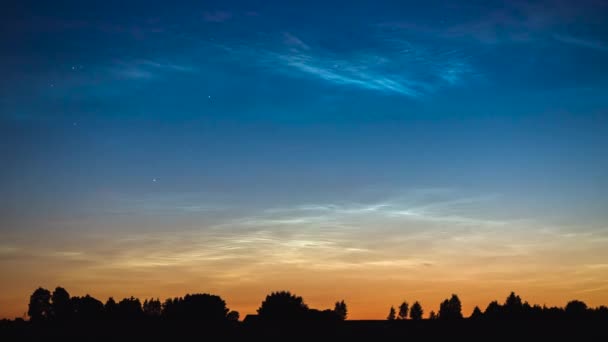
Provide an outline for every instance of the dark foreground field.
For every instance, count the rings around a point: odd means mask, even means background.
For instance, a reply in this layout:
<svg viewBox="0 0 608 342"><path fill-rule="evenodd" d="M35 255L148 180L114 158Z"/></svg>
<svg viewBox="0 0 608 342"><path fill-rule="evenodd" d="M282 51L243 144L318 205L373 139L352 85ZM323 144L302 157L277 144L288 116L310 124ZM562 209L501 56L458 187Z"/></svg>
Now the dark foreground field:
<svg viewBox="0 0 608 342"><path fill-rule="evenodd" d="M260 322L252 323L232 322L228 324L204 324L193 322L171 322L150 320L139 322L85 322L65 324L32 324L28 322L3 322L0 331L0 341L175 341L238 340L250 341L255 340L325 340L329 338L341 341L358 340L379 341L391 339L403 341L441 340L470 341L515 340L564 340L580 341L589 340L604 341L608 340L608 323L604 320L594 320L574 321L570 320L532 321L477 321L464 319L459 321L451 322L436 320L409 321L349 321L326 323L304 322Z"/></svg>

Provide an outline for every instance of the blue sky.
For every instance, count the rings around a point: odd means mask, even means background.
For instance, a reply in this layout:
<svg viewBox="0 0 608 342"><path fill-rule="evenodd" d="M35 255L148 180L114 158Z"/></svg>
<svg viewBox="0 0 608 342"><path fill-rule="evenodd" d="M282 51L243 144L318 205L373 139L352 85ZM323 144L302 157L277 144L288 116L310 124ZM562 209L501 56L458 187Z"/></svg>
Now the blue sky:
<svg viewBox="0 0 608 342"><path fill-rule="evenodd" d="M161 2L57 2L42 3L16 2L4 7L0 37L0 160L1 266L8 269L15 257L35 262L40 243L27 244L27 235L36 234L49 243L45 255L92 260L115 257L122 273L136 260L147 260L151 253L138 244L129 247L140 252L127 257L121 239L157 237L164 247L159 258L175 260L180 245L168 236L193 234L206 242L221 238L239 246L247 240L252 251L266 248L262 241L274 241L304 255L329 253L338 267L351 257L349 250L368 250L367 262L395 270L404 267L385 262L417 257L389 247L380 258L382 243L421 239L420 247L447 236L483 246L513 242L515 250L527 241L543 241L542 234L578 234L575 268L595 264L594 243L605 247L607 233L608 143L608 6L601 1L477 2L366 2L198 1L169 4ZM592 284L578 284L567 291L604 288L608 274L598 265L588 278ZM565 242L548 241L525 249L531 261L543 253L557 253ZM291 266L309 259L276 253L264 257L281 265L292 256ZM81 246L65 255L66 242L57 237L69 233ZM36 278L32 265L18 280L21 287ZM58 275L56 280L84 284L77 276ZM447 258L411 264L436 264L451 267ZM497 267L512 270L516 262L510 259ZM210 242L191 250L219 248ZM455 253L471 246L449 244ZM113 247L99 250L100 239ZM312 252L303 240L322 249ZM222 278L219 273L207 280L213 283ZM89 267L102 267L91 260Z"/></svg>

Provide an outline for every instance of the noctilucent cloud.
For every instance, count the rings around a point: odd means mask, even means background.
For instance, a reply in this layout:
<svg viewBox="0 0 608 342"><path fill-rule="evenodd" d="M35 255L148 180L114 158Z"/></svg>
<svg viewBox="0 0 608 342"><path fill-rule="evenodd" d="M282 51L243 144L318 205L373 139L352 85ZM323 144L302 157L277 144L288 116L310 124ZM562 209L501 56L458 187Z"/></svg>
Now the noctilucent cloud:
<svg viewBox="0 0 608 342"><path fill-rule="evenodd" d="M175 4L164 1L8 1L0 13L0 303L0 317L22 316L30 293L37 287L65 286L74 295L160 297L174 297L193 291L219 294L242 315L253 313L270 290L292 290L314 307L328 307L345 298L351 318L385 318L387 308L405 298L420 301L428 313L453 292L460 294L466 314L475 306L505 297L511 289L532 302L561 306L574 297L593 305L608 303L608 3L601 1L410 2L406 1L194 1Z"/></svg>

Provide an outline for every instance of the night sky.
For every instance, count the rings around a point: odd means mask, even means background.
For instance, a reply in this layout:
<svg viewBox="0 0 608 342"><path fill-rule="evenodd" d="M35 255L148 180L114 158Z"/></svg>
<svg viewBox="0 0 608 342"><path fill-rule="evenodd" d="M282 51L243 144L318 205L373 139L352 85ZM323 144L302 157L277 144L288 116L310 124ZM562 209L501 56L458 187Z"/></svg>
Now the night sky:
<svg viewBox="0 0 608 342"><path fill-rule="evenodd" d="M346 299L350 318L385 318L389 307L405 299L420 300L427 314L453 292L461 297L466 316L475 306L502 299L512 290L533 303L561 306L574 297L593 305L608 304L608 5L605 1L546 1L534 2L280 1L120 1L3 1L0 20L0 317L23 316L31 292L38 287L64 286L74 295L90 294L104 301L108 297L176 297L192 291L219 294L243 316L254 312L266 294L275 290L292 290L313 307L332 307L335 300Z"/></svg>

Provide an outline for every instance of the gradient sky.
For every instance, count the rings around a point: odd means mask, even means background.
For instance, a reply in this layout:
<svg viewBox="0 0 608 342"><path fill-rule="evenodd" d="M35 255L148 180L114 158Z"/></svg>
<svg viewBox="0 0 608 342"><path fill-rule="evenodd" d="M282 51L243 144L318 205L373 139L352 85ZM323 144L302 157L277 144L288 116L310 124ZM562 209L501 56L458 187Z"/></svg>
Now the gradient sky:
<svg viewBox="0 0 608 342"><path fill-rule="evenodd" d="M593 305L608 304L608 5L605 1L471 2L342 1L190 1L178 5L164 1L8 1L0 17L0 317L22 316L27 310L27 301L34 288L64 286L75 296L88 293L104 301L108 296L171 297L195 291L221 294L230 308L252 314L269 291L286 289L302 296L312 307L331 307L336 300L346 299L351 318L382 318L402 300L420 300L427 314L452 293L459 293L466 313L514 290L529 302L560 306L575 297Z"/></svg>

